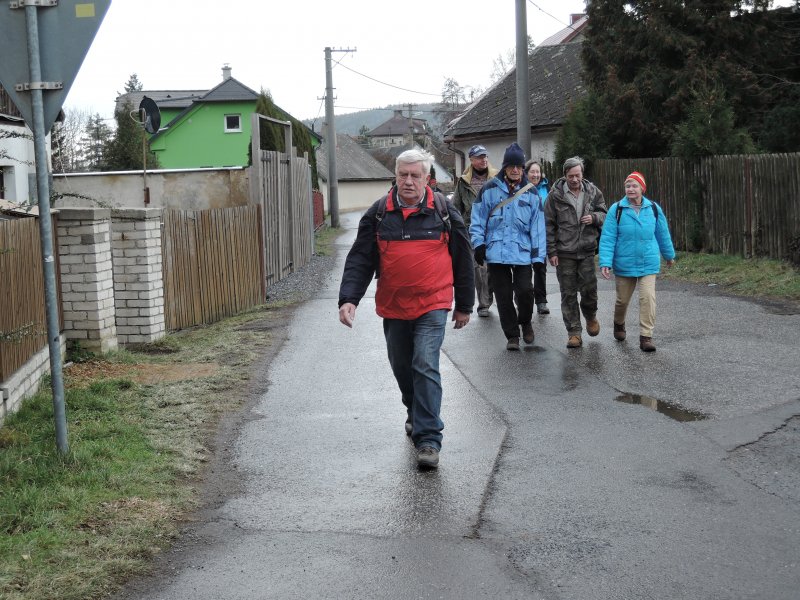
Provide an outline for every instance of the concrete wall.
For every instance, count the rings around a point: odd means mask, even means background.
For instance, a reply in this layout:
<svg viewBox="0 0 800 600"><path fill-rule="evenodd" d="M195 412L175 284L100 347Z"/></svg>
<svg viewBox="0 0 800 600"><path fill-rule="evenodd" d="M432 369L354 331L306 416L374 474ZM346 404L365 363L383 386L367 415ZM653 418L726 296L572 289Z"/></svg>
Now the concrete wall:
<svg viewBox="0 0 800 600"><path fill-rule="evenodd" d="M145 207L143 192L143 177L141 171L64 174L55 175L53 181L53 193L65 195L52 203L55 208L73 207L96 208L159 208L197 210L241 206L249 204L249 170L240 167L221 169L159 170L147 172L147 185L150 190L150 204Z"/></svg>

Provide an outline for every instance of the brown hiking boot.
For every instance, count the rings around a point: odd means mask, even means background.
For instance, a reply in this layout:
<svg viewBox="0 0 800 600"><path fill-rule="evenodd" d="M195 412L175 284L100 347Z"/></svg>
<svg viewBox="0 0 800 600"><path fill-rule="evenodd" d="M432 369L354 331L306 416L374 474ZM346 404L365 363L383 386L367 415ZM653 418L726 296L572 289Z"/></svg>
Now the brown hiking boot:
<svg viewBox="0 0 800 600"><path fill-rule="evenodd" d="M567 348L579 348L582 344L582 340L580 335L570 335L567 344Z"/></svg>
<svg viewBox="0 0 800 600"><path fill-rule="evenodd" d="M657 350L653 342L651 337L644 336L640 336L640 349L645 352L653 352Z"/></svg>
<svg viewBox="0 0 800 600"><path fill-rule="evenodd" d="M520 351L519 337L513 337L508 339L506 349L510 351Z"/></svg>
<svg viewBox="0 0 800 600"><path fill-rule="evenodd" d="M586 328L588 335L593 337L598 335L600 331L600 326L599 321L595 318L587 319L586 324Z"/></svg>
<svg viewBox="0 0 800 600"><path fill-rule="evenodd" d="M620 324L614 323L614 334L613 332L614 338L618 341L624 341L626 338L626 331L624 323Z"/></svg>
<svg viewBox="0 0 800 600"><path fill-rule="evenodd" d="M526 324L522 325L522 329L523 339L526 344L533 344L535 335L531 322Z"/></svg>

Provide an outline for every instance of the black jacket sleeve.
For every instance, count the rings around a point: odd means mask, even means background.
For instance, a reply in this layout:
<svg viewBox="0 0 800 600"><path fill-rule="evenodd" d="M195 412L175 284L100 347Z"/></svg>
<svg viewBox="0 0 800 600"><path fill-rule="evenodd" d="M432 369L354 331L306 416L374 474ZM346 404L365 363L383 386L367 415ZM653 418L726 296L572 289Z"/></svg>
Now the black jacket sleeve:
<svg viewBox="0 0 800 600"><path fill-rule="evenodd" d="M468 232L460 214L448 200L447 205L450 217L451 229L449 243L449 250L452 262L454 285L455 310L464 313L471 313L474 305L475 297L473 252Z"/></svg>
<svg viewBox="0 0 800 600"><path fill-rule="evenodd" d="M367 211L360 220L356 239L347 256L339 291L339 307L346 303L351 303L357 306L364 295L378 266L378 254L376 236L376 215L379 202L375 202Z"/></svg>

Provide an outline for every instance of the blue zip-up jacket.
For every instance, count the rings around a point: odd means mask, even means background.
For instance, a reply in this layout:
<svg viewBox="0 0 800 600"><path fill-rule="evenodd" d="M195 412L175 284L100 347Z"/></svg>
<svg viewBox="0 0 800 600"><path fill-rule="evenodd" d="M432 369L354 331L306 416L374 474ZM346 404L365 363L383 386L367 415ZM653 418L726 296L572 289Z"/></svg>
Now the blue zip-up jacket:
<svg viewBox="0 0 800 600"><path fill-rule="evenodd" d="M660 255L666 260L674 260L675 252L665 215L659 206L644 196L638 216L626 197L612 205L603 226L599 247L599 267L610 267L616 275L627 277L638 277L660 273ZM622 211L618 225L616 213ZM659 212L657 219L654 209Z"/></svg>
<svg viewBox="0 0 800 600"><path fill-rule="evenodd" d="M487 263L514 265L527 265L536 262L544 262L546 255L546 235L544 218L538 193L532 188L527 191L489 216L491 209L512 195L501 173L485 184L473 203L471 216L470 235L474 249L482 245L486 245L486 259ZM528 184L523 174L520 187Z"/></svg>
<svg viewBox="0 0 800 600"><path fill-rule="evenodd" d="M542 177L539 182L534 188L537 192L539 196L541 201L540 206L543 209L545 205L545 202L549 193L549 182L546 177Z"/></svg>

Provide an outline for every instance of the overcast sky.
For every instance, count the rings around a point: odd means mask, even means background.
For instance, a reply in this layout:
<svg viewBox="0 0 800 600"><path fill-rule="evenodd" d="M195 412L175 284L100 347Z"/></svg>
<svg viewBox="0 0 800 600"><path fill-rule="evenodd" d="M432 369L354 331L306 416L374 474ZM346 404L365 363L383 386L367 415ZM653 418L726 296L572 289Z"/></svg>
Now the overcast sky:
<svg viewBox="0 0 800 600"><path fill-rule="evenodd" d="M222 64L229 63L233 77L258 92L262 87L270 91L276 103L300 120L324 115L323 96L326 90L324 47L358 49L352 53L334 53L333 79L336 115L398 103L439 102L444 80L450 76L464 86L488 87L494 59L515 47L515 0L410 0L391 2L373 0L113 0L66 100L65 106L111 117L116 97L132 73L136 73L146 90L210 89L222 81ZM584 0L527 0L527 29L536 44L569 24L570 14L584 12ZM394 89L377 81L407 90Z"/></svg>

